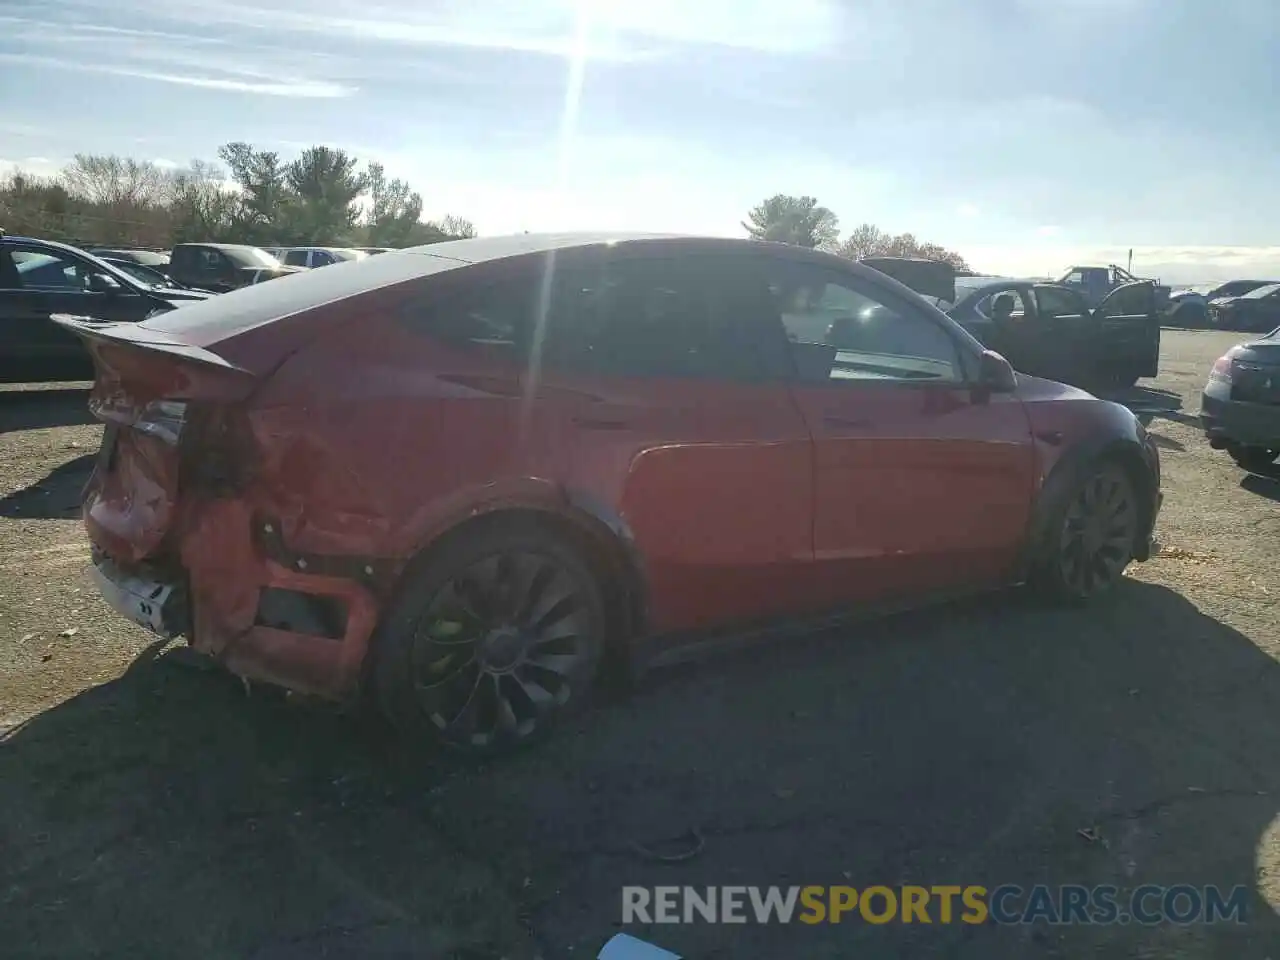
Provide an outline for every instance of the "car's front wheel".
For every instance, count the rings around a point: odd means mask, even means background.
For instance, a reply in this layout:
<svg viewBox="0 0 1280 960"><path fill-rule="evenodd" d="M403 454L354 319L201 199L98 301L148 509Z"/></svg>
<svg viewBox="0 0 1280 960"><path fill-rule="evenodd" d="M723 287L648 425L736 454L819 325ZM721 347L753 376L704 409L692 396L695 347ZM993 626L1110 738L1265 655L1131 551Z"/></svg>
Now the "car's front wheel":
<svg viewBox="0 0 1280 960"><path fill-rule="evenodd" d="M1275 449L1257 446L1236 445L1228 450L1238 466L1250 471L1263 470L1275 463L1280 454L1280 449Z"/></svg>
<svg viewBox="0 0 1280 960"><path fill-rule="evenodd" d="M509 525L495 524L459 537L407 573L398 597L374 640L373 683L378 705L395 727L412 736L427 736L465 753L483 755L506 751L537 739L562 713L584 700L598 673L604 642L606 615L600 586L575 545L542 524L517 521Z"/></svg>
<svg viewBox="0 0 1280 960"><path fill-rule="evenodd" d="M1033 576L1034 584L1053 598L1076 602L1089 600L1110 590L1120 579L1133 557L1141 517L1139 501L1132 482L1125 470L1116 462L1102 461L1085 470L1052 524L1045 548Z"/></svg>

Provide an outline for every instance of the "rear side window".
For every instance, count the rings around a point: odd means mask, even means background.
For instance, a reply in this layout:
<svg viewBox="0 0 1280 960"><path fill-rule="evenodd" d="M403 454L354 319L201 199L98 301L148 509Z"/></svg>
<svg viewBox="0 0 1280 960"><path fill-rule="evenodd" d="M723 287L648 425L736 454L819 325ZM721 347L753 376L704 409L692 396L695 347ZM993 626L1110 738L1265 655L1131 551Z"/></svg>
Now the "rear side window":
<svg viewBox="0 0 1280 960"><path fill-rule="evenodd" d="M284 261L286 265L293 266L307 266L308 262L308 251L302 250L291 250L286 253Z"/></svg>
<svg viewBox="0 0 1280 960"><path fill-rule="evenodd" d="M429 283L424 297L412 299L402 314L402 320L409 328L456 349L474 349L497 350L521 357L527 354L536 324L538 308L538 282L531 276L504 279L498 282L460 284L449 292L435 293Z"/></svg>
<svg viewBox="0 0 1280 960"><path fill-rule="evenodd" d="M430 293L411 302L402 317L415 330L454 348L509 353L525 363L536 354L543 369L561 374L657 378L672 377L753 380L767 376L755 330L768 330L767 312L772 306L767 287L743 266L735 270L727 259L694 257L683 261L645 258L602 258L591 263L561 264L544 280L542 261L500 281L459 283L450 293Z"/></svg>
<svg viewBox="0 0 1280 960"><path fill-rule="evenodd" d="M592 266L559 271L552 286L542 360L546 369L605 376L755 380L767 376L758 335L770 304L767 289L729 258L692 257L679 259L645 258L604 260Z"/></svg>

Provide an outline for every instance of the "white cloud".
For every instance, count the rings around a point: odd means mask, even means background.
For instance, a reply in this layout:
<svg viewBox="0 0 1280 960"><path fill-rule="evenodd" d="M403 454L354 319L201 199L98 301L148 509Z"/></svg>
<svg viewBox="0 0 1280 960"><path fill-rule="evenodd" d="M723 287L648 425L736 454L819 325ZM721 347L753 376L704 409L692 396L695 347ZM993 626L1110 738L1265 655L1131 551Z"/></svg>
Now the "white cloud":
<svg viewBox="0 0 1280 960"><path fill-rule="evenodd" d="M320 34L346 41L362 39L392 44L506 50L565 57L584 52L590 59L629 60L659 55L678 45L720 46L774 53L815 53L836 45L847 15L837 0L792 0L784 6L768 0L704 0L696 5L672 0L490 0L481 3L402 4L381 0L278 0L265 6L228 0L215 4L176 4L164 9L164 18L198 30L215 24L270 31L277 40L283 34ZM584 16L589 27L585 51L575 46L575 34ZM85 0L85 5L119 11L118 0Z"/></svg>
<svg viewBox="0 0 1280 960"><path fill-rule="evenodd" d="M973 218L979 216L981 209L975 204L967 202L960 204L956 209L957 215L964 218Z"/></svg>
<svg viewBox="0 0 1280 960"><path fill-rule="evenodd" d="M281 78L277 80L255 79L247 75L239 77L214 77L205 75L165 72L130 66L25 54L0 53L0 61L56 69L129 77L194 87L270 96L298 98L336 98L348 96L355 92L355 88L330 81Z"/></svg>
<svg viewBox="0 0 1280 960"><path fill-rule="evenodd" d="M1037 236L1049 238L1055 237L1061 234L1061 227L1054 225L1044 225L1035 229Z"/></svg>
<svg viewBox="0 0 1280 960"><path fill-rule="evenodd" d="M0 156L0 176L6 176L10 174L19 172L29 175L45 177L58 174L65 162L44 157L35 156L19 159L7 159Z"/></svg>

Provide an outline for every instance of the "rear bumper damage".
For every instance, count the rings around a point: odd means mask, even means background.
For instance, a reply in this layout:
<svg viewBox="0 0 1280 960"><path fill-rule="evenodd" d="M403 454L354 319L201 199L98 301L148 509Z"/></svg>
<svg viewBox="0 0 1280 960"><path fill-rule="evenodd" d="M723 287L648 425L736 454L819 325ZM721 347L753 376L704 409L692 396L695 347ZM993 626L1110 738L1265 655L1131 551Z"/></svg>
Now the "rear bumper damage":
<svg viewBox="0 0 1280 960"><path fill-rule="evenodd" d="M282 547L277 521L255 519L243 501L227 500L208 503L197 520L186 528L178 546L182 564L163 569L124 565L95 548L91 575L105 599L117 612L163 639L185 637L192 648L216 660L236 675L335 700L351 699L359 689L362 667L380 604L376 585L387 572L385 565L356 558L292 556Z"/></svg>

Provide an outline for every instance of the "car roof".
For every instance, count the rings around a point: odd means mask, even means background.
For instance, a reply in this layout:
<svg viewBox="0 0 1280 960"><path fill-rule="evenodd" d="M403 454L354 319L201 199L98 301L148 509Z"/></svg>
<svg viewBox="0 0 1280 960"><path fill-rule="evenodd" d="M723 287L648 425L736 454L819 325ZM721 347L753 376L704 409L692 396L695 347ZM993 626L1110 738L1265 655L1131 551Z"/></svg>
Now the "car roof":
<svg viewBox="0 0 1280 960"><path fill-rule="evenodd" d="M500 260L572 249L611 245L675 247L690 252L740 251L750 248L766 248L788 258L835 262L877 284L899 288L906 296L914 296L909 289L875 269L829 254L785 244L733 238L626 232L524 234L449 241L390 251L379 256L338 263L318 270L305 271L228 292L210 300L194 303L144 322L143 326L170 334L196 346L206 347L264 324L347 298L436 274Z"/></svg>

